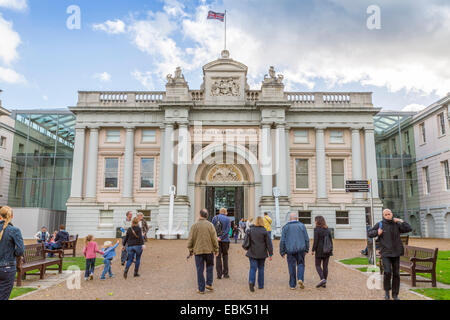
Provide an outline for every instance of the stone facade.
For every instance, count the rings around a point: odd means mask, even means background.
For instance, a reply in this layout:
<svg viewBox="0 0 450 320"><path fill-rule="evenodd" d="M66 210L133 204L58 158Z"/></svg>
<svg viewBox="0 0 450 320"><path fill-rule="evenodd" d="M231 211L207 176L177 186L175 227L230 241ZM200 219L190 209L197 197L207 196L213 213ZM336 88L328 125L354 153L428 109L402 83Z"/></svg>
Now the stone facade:
<svg viewBox="0 0 450 320"><path fill-rule="evenodd" d="M169 208L169 189L172 184L177 187L173 226L184 231L182 237L186 237L190 226L194 223L201 208L214 206L228 199L218 197L223 193L233 196L235 202L242 205L233 209L237 217L251 218L270 210L276 226L273 186L279 188L280 225L284 225L289 211L296 211L312 233L314 216L323 215L337 238L366 238L366 214L370 201L365 194L346 194L342 181L353 179L372 179L373 185L377 186L373 116L380 110L373 107L371 93L285 92L282 75L278 75L272 66L264 78L260 90L250 90L247 81L247 66L228 57L229 53L225 50L220 58L203 66L204 82L199 90L190 90L180 68L167 77L166 92L80 92L77 106L70 108L77 118L71 198L67 201L67 224L70 232L82 235L93 234L99 237L112 237L128 210L147 212L153 234L158 229L167 229ZM381 219L381 203L378 199L378 190L374 187L375 219ZM211 190L215 199L211 205Z"/></svg>

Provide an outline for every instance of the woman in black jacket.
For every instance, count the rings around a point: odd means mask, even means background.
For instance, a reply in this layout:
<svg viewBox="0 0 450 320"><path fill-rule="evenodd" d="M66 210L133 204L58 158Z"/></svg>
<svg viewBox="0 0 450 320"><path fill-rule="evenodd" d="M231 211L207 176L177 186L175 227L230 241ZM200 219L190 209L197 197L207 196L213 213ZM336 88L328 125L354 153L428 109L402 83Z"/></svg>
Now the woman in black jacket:
<svg viewBox="0 0 450 320"><path fill-rule="evenodd" d="M264 266L266 258L269 256L269 260L272 260L273 252L273 248L266 230L264 226L264 221L262 217L257 217L255 222L246 233L243 246L247 251L246 255L249 259L250 263L249 280L249 287L251 292L254 292L254 289L256 277L256 272L258 269L258 285L259 289L264 289Z"/></svg>
<svg viewBox="0 0 450 320"><path fill-rule="evenodd" d="M332 252L333 248L332 243L332 237L325 220L323 216L316 216L315 218L314 241L312 251L312 255L316 254L315 255L315 263L316 269L319 275L321 280L316 286L316 288L322 287L325 288L327 282L329 257L332 256Z"/></svg>
<svg viewBox="0 0 450 320"><path fill-rule="evenodd" d="M126 280L128 271L134 259L135 259L134 277L139 277L138 270L139 272L140 261L144 246L144 242L142 233L142 229L139 226L139 220L136 216L132 221L131 227L127 229L126 235L123 243L124 249L126 246L128 257L124 272L124 277Z"/></svg>
<svg viewBox="0 0 450 320"><path fill-rule="evenodd" d="M384 272L384 277L383 281L385 293L385 299L387 300L391 299L389 295L392 287L392 298L395 300L399 300L398 296L400 287L400 256L404 256L404 248L400 236L401 233L407 233L413 231L410 225L402 220L397 218L393 218L392 210L386 209L383 212L383 220L374 225L368 232L368 237L373 238L378 237ZM392 285L391 282L391 276L392 278Z"/></svg>

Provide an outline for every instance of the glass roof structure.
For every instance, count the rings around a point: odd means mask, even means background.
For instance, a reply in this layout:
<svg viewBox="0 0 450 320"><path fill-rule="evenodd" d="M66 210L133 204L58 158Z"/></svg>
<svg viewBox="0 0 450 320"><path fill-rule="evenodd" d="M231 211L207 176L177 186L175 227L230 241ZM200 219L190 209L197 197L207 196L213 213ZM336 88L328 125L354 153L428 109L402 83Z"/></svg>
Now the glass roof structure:
<svg viewBox="0 0 450 320"><path fill-rule="evenodd" d="M64 109L56 109L52 110L14 110L11 115L12 118L28 126L29 126L43 134L48 136L69 147L74 148L75 134L75 128L76 118L74 114L68 110Z"/></svg>
<svg viewBox="0 0 450 320"><path fill-rule="evenodd" d="M399 123L402 123L412 118L416 113L414 112L389 111L388 111L382 111L377 114L374 118L375 133L382 135L390 131L395 128L398 128Z"/></svg>

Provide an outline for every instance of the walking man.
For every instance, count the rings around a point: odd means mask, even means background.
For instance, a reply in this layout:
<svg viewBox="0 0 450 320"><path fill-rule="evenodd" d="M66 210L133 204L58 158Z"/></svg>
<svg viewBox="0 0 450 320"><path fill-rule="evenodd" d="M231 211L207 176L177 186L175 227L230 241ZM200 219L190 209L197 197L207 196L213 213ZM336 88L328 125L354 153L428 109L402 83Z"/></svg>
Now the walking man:
<svg viewBox="0 0 450 320"><path fill-rule="evenodd" d="M402 220L397 218L393 218L392 210L386 209L383 212L383 220L374 225L368 232L368 237L373 238L378 237L384 272L384 281L385 299L390 300L390 291L392 288L392 296L393 300L400 300L398 297L400 286L400 256L404 256L404 248L400 236L401 233L407 233L413 231L410 225Z"/></svg>
<svg viewBox="0 0 450 320"><path fill-rule="evenodd" d="M138 212L137 215L137 216L139 220L139 226L141 227L145 243L146 242L148 241L147 236L148 230L149 232L149 227L147 222L144 218L144 214L142 212Z"/></svg>
<svg viewBox="0 0 450 320"><path fill-rule="evenodd" d="M196 264L198 285L198 293L203 294L205 293L205 288L210 291L213 291L213 279L214 255L218 255L219 246L216 231L212 223L207 220L208 216L208 213L206 209L201 209L199 220L191 227L188 240L188 248L190 256L194 255ZM206 266L206 285L204 274L205 264Z"/></svg>
<svg viewBox="0 0 450 320"><path fill-rule="evenodd" d="M266 230L268 233L269 239L272 244L271 227L272 223L272 219L269 215L269 212L264 212L264 226Z"/></svg>
<svg viewBox="0 0 450 320"><path fill-rule="evenodd" d="M122 246L123 246L121 254L121 265L123 266L127 260L127 250L125 242L126 233L129 227L130 228L131 227L132 217L132 213L133 212L129 211L126 213L126 217L123 221L121 226L122 238Z"/></svg>
<svg viewBox="0 0 450 320"><path fill-rule="evenodd" d="M309 239L306 228L302 222L298 221L297 213L291 212L289 221L282 229L282 233L280 243L280 254L283 258L286 253L287 255L287 260L290 277L289 283L292 290L296 289L296 281L298 278L298 283L301 289L304 289L304 286L305 254L309 252Z"/></svg>
<svg viewBox="0 0 450 320"><path fill-rule="evenodd" d="M214 226L217 234L217 238L219 242L219 253L216 259L216 264L217 278L220 279L223 277L225 278L229 278L228 259L228 254L230 242L230 238L229 236L231 225L229 218L227 218L227 212L226 208L221 208L219 211L219 215L217 215L213 218L212 223Z"/></svg>

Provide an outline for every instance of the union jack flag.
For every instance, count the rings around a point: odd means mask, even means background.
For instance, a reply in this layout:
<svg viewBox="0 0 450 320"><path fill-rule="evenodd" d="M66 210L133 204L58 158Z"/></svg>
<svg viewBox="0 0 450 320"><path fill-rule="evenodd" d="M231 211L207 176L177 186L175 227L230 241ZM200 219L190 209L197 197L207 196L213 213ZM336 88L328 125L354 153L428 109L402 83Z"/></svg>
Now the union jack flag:
<svg viewBox="0 0 450 320"><path fill-rule="evenodd" d="M218 13L211 11L210 12L209 10L207 19L214 19L219 20L223 22L224 20L225 14L223 13Z"/></svg>

